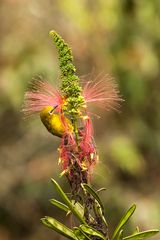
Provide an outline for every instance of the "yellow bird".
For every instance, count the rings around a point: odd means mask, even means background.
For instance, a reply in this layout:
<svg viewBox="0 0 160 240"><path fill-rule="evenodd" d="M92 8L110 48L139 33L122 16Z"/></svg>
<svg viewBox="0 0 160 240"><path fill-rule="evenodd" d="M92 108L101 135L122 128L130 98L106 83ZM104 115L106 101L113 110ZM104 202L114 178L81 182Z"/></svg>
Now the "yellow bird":
<svg viewBox="0 0 160 240"><path fill-rule="evenodd" d="M54 111L56 107L50 106L46 106L40 113L40 117L42 122L47 129L50 133L56 136L61 137L67 132L68 129L69 132L73 132L73 127L71 121L66 117L64 117L64 120L65 124L62 121L60 114L54 112ZM66 126L64 125L66 124ZM67 129L66 128L67 125Z"/></svg>

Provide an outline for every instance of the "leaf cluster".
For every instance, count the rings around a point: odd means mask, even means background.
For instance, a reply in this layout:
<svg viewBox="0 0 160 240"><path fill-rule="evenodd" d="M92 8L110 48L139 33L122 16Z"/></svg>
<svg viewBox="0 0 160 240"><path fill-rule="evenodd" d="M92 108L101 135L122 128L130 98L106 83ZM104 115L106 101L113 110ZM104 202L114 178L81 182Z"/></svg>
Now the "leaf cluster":
<svg viewBox="0 0 160 240"><path fill-rule="evenodd" d="M83 215L85 211L83 207L79 202L71 201L65 193L57 182L53 179L51 179L54 186L56 190L60 196L63 201L63 203L55 199L50 200L51 204L66 212L67 215L71 214L79 221L79 225L72 228L73 229L69 228L60 222L55 219L51 217L47 216L41 219L42 223L48 227L69 239L76 240L92 240L90 239L98 240L102 239L107 240L110 238L105 236L99 231L98 231L93 227L88 225L85 221ZM154 229L146 231L141 231L141 233L137 227L136 232L135 232L128 236L124 236L123 231L124 228L136 209L136 205L134 203L126 212L122 217L114 231L111 237L111 240L141 240L152 237L160 231L158 229ZM104 216L104 208L100 198L97 192L87 184L83 184L83 188L86 193L91 194L97 203L97 208L101 214L106 225L108 227L107 221ZM91 215L90 218L94 218Z"/></svg>

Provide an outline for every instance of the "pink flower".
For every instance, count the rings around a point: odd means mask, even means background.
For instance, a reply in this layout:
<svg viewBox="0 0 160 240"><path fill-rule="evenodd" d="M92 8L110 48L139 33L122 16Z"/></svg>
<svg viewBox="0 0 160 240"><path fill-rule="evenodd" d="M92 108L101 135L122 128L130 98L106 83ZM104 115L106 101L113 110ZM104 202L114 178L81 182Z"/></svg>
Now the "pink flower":
<svg viewBox="0 0 160 240"><path fill-rule="evenodd" d="M30 90L28 90L25 94L24 104L22 112L23 112L26 117L29 116L33 115L36 113L40 113L42 109L46 107L47 106L51 106L55 107L58 106L56 109L57 112L61 112L61 106L63 105L64 101L64 100L60 93L58 89L54 88L51 84L46 81L43 80L39 78L37 79L36 79L31 83Z"/></svg>
<svg viewBox="0 0 160 240"><path fill-rule="evenodd" d="M23 109L22 111L26 117L41 112L41 110L47 106L51 106L56 107L57 105L56 112L61 113L62 111L62 105L64 104L65 100L62 96L59 90L46 81L42 80L41 78L37 78L31 83L30 90L29 90L25 93L25 97ZM84 76L82 79L83 90L82 94L84 98L86 103L88 106L93 103L94 105L107 110L113 109L117 110L119 108L121 99L118 94L118 90L116 85L113 80L113 79L106 75L99 74L94 80L90 80L85 83L84 82ZM92 74L88 77L92 78Z"/></svg>
<svg viewBox="0 0 160 240"><path fill-rule="evenodd" d="M99 74L94 80L90 80L83 84L83 95L85 100L87 104L93 103L95 107L96 106L97 106L101 108L105 108L107 110L113 109L116 110L118 109L120 105L120 101L122 101L122 100L119 96L119 92L116 84L115 84L113 79L107 75L101 74ZM86 77L83 77L82 80L84 81ZM93 74L90 74L89 78L90 77L91 78Z"/></svg>

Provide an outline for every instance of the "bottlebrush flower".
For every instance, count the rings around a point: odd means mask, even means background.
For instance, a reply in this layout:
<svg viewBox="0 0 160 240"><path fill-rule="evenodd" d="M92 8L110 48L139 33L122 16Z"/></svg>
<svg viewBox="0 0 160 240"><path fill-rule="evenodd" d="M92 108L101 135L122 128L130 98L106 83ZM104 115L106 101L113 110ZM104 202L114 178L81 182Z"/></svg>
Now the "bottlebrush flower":
<svg viewBox="0 0 160 240"><path fill-rule="evenodd" d="M26 93L25 92L24 103L22 111L25 117L31 116L37 113L40 113L44 108L48 106L52 106L54 108L56 107L55 111L60 113L62 110L62 105L63 105L65 100L61 95L59 90L51 85L49 82L43 80L39 77L37 78L35 78L30 84L30 88Z"/></svg>
<svg viewBox="0 0 160 240"><path fill-rule="evenodd" d="M82 93L86 103L88 103L88 106L93 103L93 106L103 108L108 111L112 109L116 110L120 107L120 103L122 100L119 95L119 91L117 86L114 81L114 79L110 76L106 74L100 74L96 76L98 77L94 77L93 74L91 74L81 78L81 79L83 83L83 93ZM86 81L86 78L89 78L89 80L87 79Z"/></svg>

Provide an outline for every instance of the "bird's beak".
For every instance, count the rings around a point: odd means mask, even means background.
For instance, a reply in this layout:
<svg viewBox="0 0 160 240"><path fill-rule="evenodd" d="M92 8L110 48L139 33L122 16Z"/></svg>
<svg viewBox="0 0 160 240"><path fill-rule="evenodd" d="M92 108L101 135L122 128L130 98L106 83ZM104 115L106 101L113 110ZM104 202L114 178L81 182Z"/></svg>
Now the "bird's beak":
<svg viewBox="0 0 160 240"><path fill-rule="evenodd" d="M58 106L57 104L54 108L53 106L53 108L50 112L51 115Z"/></svg>
<svg viewBox="0 0 160 240"><path fill-rule="evenodd" d="M58 106L57 104L53 109L53 112Z"/></svg>

